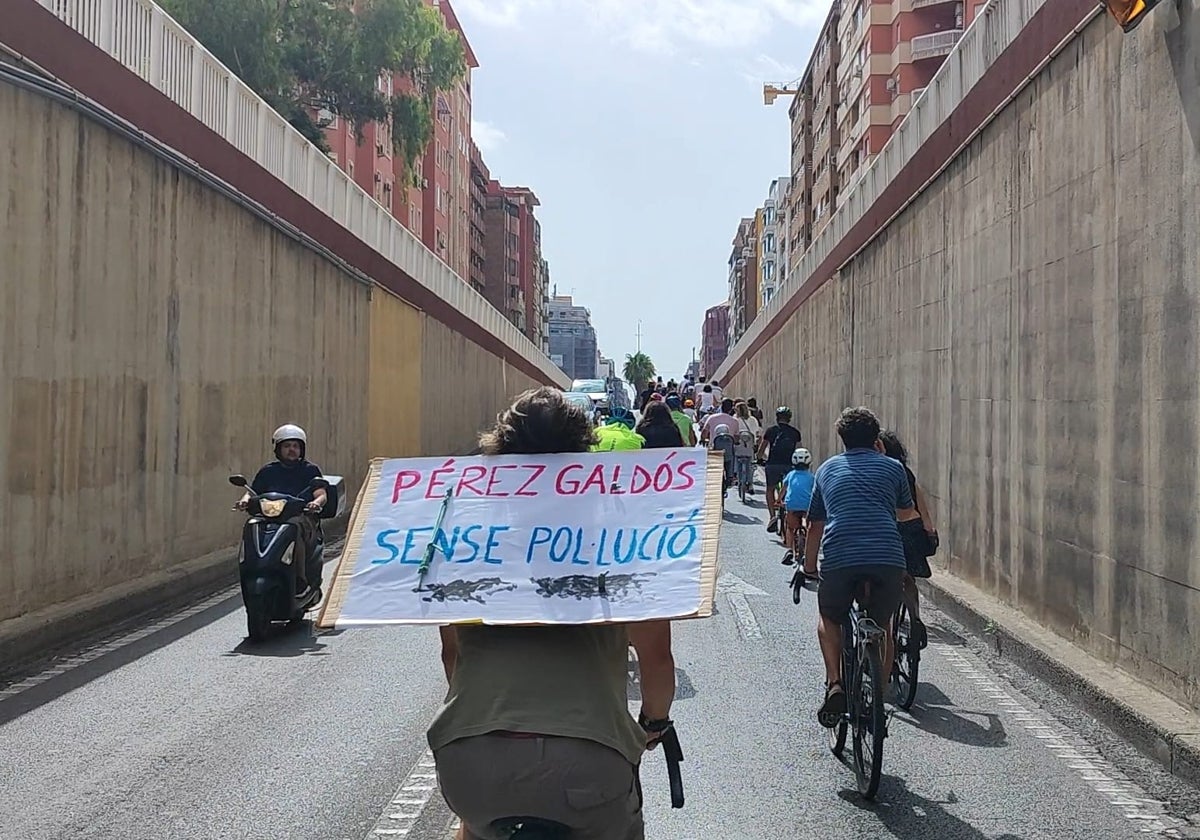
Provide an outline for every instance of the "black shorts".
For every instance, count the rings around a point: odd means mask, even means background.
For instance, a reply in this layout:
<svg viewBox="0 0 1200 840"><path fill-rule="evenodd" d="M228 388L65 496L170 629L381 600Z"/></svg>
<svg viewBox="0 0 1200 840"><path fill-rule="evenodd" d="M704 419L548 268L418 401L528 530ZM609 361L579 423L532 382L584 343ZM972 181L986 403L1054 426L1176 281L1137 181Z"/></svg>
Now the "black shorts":
<svg viewBox="0 0 1200 840"><path fill-rule="evenodd" d="M868 614L883 628L896 611L902 598L905 567L897 565L863 564L828 570L821 570L818 591L818 606L820 614L826 618L841 623L845 621L853 604L858 586L865 581L870 581L870 592L863 606Z"/></svg>
<svg viewBox="0 0 1200 840"><path fill-rule="evenodd" d="M791 469L791 465L786 465L767 463L765 466L766 480L767 486L774 487L779 484Z"/></svg>

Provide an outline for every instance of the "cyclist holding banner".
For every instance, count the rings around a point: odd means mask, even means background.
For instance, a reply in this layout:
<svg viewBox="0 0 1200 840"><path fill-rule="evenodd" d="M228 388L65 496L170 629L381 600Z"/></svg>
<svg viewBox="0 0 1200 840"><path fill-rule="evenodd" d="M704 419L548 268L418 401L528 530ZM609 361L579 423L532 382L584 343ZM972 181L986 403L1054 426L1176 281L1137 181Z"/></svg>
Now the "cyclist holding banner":
<svg viewBox="0 0 1200 840"><path fill-rule="evenodd" d="M670 621L631 624L527 626L466 625L441 628L442 658L449 683L448 697L427 733L444 798L463 823L463 840L492 840L509 836L514 818L534 818L568 826L572 840L644 840L642 798L638 772L643 751L656 743L666 729L675 687ZM483 455L588 452L596 435L589 419L553 388L541 388L523 393L480 441ZM642 698L641 718L635 722L627 707L628 645L637 651Z"/></svg>

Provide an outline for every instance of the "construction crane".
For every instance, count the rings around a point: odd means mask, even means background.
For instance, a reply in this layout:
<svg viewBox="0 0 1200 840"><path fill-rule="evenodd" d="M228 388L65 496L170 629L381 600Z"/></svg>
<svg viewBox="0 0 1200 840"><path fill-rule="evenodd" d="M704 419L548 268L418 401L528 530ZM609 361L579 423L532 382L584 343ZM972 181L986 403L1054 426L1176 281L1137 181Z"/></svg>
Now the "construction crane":
<svg viewBox="0 0 1200 840"><path fill-rule="evenodd" d="M800 89L798 81L786 84L776 85L768 83L764 84L763 89L764 105L769 106L773 105L777 97L782 96L794 96L798 94Z"/></svg>

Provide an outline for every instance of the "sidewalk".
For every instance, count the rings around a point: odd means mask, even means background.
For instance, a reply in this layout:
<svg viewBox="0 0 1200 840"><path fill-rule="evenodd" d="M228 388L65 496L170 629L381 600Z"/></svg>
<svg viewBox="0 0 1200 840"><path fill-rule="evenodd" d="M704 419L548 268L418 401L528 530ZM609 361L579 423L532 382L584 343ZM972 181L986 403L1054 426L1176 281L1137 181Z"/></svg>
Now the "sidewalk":
<svg viewBox="0 0 1200 840"><path fill-rule="evenodd" d="M933 578L920 582L923 594L938 608L988 642L998 656L1010 660L1069 695L1080 706L1180 778L1200 786L1200 716L1109 663L1095 657L988 594L936 566Z"/></svg>

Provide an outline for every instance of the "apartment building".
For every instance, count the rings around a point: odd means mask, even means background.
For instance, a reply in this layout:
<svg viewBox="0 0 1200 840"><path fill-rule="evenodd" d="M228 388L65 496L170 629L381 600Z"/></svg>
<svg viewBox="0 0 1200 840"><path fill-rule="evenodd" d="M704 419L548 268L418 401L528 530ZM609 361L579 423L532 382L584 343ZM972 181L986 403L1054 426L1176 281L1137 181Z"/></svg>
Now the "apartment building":
<svg viewBox="0 0 1200 840"><path fill-rule="evenodd" d="M527 331L527 322L525 294L522 285L521 208L516 199L508 195L497 180L488 181L484 201L484 214L485 253L484 266L484 297L523 333Z"/></svg>
<svg viewBox="0 0 1200 840"><path fill-rule="evenodd" d="M695 372L695 376L711 376L723 362L728 354L730 329L729 319L730 307L728 302L723 302L706 310L702 331L701 355L698 366Z"/></svg>
<svg viewBox="0 0 1200 840"><path fill-rule="evenodd" d="M787 187L785 208L787 236L785 255L789 266L798 265L801 257L827 223L836 206L840 185L835 161L841 138L837 115L840 100L836 82L840 53L838 31L841 9L840 2L834 2L820 30L807 66L796 91L789 112L791 131L791 176Z"/></svg>
<svg viewBox="0 0 1200 840"><path fill-rule="evenodd" d="M839 118L843 142L836 158L844 195L880 151L919 98L965 30L986 3L972 0L895 0L886 3L875 0L845 0L847 12L839 23L841 66L838 71L838 84L843 108Z"/></svg>
<svg viewBox="0 0 1200 840"><path fill-rule="evenodd" d="M540 204L534 192L526 187L508 187L493 179L488 182L484 205L484 294L486 299L499 310L539 348L544 350L548 347L546 325L548 311L549 268L541 253L541 227L533 211Z"/></svg>
<svg viewBox="0 0 1200 840"><path fill-rule="evenodd" d="M469 195L470 205L470 233L468 278L473 288L486 296L486 259L487 251L486 234L487 230L486 213L488 184L491 179L489 171L476 144L470 141L470 175L471 179Z"/></svg>
<svg viewBox="0 0 1200 840"><path fill-rule="evenodd" d="M729 261L728 283L729 291L729 345L735 344L759 312L758 287L759 283L757 215L741 219L733 240Z"/></svg>
<svg viewBox="0 0 1200 840"><path fill-rule="evenodd" d="M786 234L786 215L784 205L789 178L784 177L772 181L763 205L756 213L756 225L758 236L758 260L760 275L758 290L760 311L772 299L786 278L787 269Z"/></svg>
<svg viewBox="0 0 1200 840"><path fill-rule="evenodd" d="M800 82L782 92L794 95L790 108L791 176L783 197L785 275L800 265L800 260L869 165L897 129L969 25L986 4L986 0L835 0L822 26Z"/></svg>
<svg viewBox="0 0 1200 840"><path fill-rule="evenodd" d="M471 262L472 213L471 194L471 77L479 63L449 0L424 0L439 10L448 29L457 33L464 48L467 68L463 78L452 90L438 92L434 98L433 137L411 171L402 157L394 154L390 122L378 122L364 126L362 143L358 142L354 128L328 112L317 112L317 119L324 125L331 158L357 183L465 280L469 279ZM379 93L389 97L412 90L412 81L383 73L377 81Z"/></svg>
<svg viewBox="0 0 1200 840"><path fill-rule="evenodd" d="M548 334L549 356L572 379L598 379L598 363L600 359L598 351L596 334L587 308L574 303L572 297L559 295L551 298L548 307Z"/></svg>

